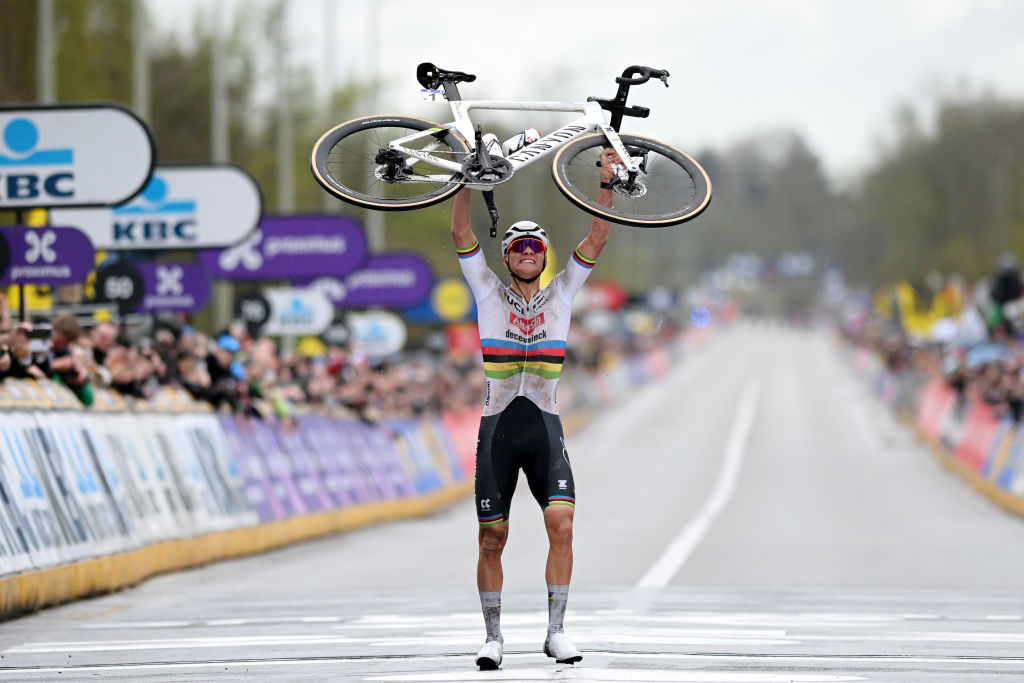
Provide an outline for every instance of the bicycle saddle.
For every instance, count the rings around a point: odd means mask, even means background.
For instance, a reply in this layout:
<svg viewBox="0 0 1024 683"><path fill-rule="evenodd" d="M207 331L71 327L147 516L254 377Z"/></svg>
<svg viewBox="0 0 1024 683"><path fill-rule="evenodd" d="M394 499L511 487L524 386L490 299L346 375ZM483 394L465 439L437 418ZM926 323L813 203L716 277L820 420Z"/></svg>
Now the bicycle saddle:
<svg viewBox="0 0 1024 683"><path fill-rule="evenodd" d="M425 88L434 90L440 87L441 83L447 81L452 83L467 82L474 82L477 76L458 71L450 71L441 69L432 63L426 62L420 64L417 68L417 78L420 84Z"/></svg>

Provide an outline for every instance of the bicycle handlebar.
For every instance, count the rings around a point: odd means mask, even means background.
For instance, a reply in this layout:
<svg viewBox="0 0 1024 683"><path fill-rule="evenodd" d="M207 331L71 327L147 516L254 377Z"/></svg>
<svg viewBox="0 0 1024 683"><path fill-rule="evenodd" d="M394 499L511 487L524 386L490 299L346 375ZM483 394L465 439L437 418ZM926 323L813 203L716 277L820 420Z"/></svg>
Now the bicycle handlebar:
<svg viewBox="0 0 1024 683"><path fill-rule="evenodd" d="M616 83L624 85L637 85L645 83L653 77L660 79L668 87L667 79L670 74L667 70L663 70L637 65L633 65L626 68L620 77L616 77Z"/></svg>

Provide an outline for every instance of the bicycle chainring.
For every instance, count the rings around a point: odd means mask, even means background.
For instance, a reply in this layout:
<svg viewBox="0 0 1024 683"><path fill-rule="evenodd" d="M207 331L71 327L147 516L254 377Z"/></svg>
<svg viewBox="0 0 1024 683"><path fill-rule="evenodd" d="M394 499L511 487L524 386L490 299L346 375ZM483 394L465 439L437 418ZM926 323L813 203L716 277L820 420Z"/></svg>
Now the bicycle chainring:
<svg viewBox="0 0 1024 683"><path fill-rule="evenodd" d="M471 157L464 162L461 172L469 183L494 184L503 183L512 177L514 170L510 162L504 158L490 155L491 169L484 169L478 159Z"/></svg>

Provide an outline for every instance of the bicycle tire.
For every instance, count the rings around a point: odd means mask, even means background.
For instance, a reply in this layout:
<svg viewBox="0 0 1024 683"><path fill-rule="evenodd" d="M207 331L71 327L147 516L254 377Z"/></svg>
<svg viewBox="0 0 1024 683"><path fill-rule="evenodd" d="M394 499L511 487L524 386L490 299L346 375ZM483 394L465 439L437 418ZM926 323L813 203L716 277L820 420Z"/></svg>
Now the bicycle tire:
<svg viewBox="0 0 1024 683"><path fill-rule="evenodd" d="M620 136L624 145L640 150L647 156L646 171L640 178L643 195L631 196L621 191L614 191L614 204L611 209L596 202L600 187L600 154L608 144L605 135L596 133L584 136L562 147L556 154L552 163L552 173L557 187L568 200L588 213L616 223L636 227L666 227L679 224L696 217L708 207L712 193L711 182L705 170L690 156L662 142L645 137L625 134Z"/></svg>
<svg viewBox="0 0 1024 683"><path fill-rule="evenodd" d="M386 148L390 141L413 133L436 128L439 132L434 138L443 146L430 153L460 162L469 149L464 140L449 129L427 120L402 116L368 116L343 123L326 132L313 146L311 157L311 169L315 179L327 192L346 202L369 209L388 211L413 210L437 204L454 195L463 185L463 174L433 167L437 174L451 173L446 180L437 184L422 182L387 181L379 175L382 165L375 160L376 153ZM416 164L420 167L430 163L421 161Z"/></svg>

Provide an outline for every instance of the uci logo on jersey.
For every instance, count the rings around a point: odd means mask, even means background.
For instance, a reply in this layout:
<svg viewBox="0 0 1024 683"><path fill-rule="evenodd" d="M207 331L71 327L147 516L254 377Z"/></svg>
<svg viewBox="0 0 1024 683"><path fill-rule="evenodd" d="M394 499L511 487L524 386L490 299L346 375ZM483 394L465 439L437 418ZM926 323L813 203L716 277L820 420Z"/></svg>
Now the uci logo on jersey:
<svg viewBox="0 0 1024 683"><path fill-rule="evenodd" d="M3 131L3 144L0 148L0 199L19 200L29 200L51 197L65 199L74 197L74 150L67 148L39 148L39 130L33 122L25 118L17 118L8 122Z"/></svg>
<svg viewBox="0 0 1024 683"><path fill-rule="evenodd" d="M187 242L196 240L196 216L197 204L195 200L169 198L168 184L160 176L154 175L138 198L132 201L113 208L113 241L119 244L136 244L143 246L148 243L162 243L174 238Z"/></svg>

